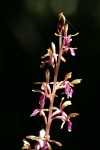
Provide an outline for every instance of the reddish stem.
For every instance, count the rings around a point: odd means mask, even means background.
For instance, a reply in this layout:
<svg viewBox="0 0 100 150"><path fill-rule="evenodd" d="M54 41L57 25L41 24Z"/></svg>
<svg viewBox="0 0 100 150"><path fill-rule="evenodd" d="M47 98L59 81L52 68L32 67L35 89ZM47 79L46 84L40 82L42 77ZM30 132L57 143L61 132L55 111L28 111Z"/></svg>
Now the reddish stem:
<svg viewBox="0 0 100 150"><path fill-rule="evenodd" d="M59 50L58 61L55 67L54 72L54 82L52 91L51 96L52 96L51 99L49 107L48 121L46 127L46 135L49 135L50 131L50 128L52 120L51 118L52 116L52 110L54 102L54 96L56 92L56 84L59 70L61 60L62 52L62 48L61 50L62 44L62 36L59 36Z"/></svg>

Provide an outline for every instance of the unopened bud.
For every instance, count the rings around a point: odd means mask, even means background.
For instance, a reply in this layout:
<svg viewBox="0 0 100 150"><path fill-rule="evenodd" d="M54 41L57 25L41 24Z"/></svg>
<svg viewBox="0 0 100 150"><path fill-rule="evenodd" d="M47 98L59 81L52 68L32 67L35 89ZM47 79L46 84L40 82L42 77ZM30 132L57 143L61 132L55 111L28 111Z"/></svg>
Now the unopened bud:
<svg viewBox="0 0 100 150"><path fill-rule="evenodd" d="M45 73L46 78L46 82L49 83L50 75L50 71L47 69Z"/></svg>
<svg viewBox="0 0 100 150"><path fill-rule="evenodd" d="M60 13L59 16L58 26L57 29L59 33L63 32L64 30L66 20L64 15L62 14L64 13Z"/></svg>
<svg viewBox="0 0 100 150"><path fill-rule="evenodd" d="M59 22L63 23L61 24L64 25L65 25L66 20L64 15L62 14L64 13L60 13L59 16Z"/></svg>

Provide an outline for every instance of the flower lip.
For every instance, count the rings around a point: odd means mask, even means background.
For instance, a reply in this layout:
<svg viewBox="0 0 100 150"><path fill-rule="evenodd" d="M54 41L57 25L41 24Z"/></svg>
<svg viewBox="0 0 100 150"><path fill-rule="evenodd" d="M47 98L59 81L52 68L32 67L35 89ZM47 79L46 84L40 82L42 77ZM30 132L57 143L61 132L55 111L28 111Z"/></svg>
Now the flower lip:
<svg viewBox="0 0 100 150"><path fill-rule="evenodd" d="M65 94L67 94L68 98L72 98L73 92L73 90L69 84L66 84L65 90Z"/></svg>
<svg viewBox="0 0 100 150"><path fill-rule="evenodd" d="M68 124L68 131L71 132L72 130L72 123L69 119Z"/></svg>

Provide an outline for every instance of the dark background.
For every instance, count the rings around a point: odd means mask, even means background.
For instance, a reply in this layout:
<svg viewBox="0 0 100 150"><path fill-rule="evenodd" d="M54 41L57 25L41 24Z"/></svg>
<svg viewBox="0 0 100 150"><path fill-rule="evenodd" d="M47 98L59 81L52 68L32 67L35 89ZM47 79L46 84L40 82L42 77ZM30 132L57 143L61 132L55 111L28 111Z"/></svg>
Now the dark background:
<svg viewBox="0 0 100 150"><path fill-rule="evenodd" d="M58 43L57 38L53 36L56 31L58 15L62 11L70 23L69 28L70 33L75 34L73 33L80 32L79 36L73 38L73 46L78 47L78 50L76 52L76 57L66 56L67 62L66 64L63 64L59 75L59 79L63 78L67 71L73 71L73 78L81 78L83 79L81 84L76 86L72 101L73 105L69 111L73 112L77 112L80 114L77 118L73 119L73 129L72 133L68 133L67 128L67 124L65 125L63 130L59 130L59 122L55 122L52 127L51 134L53 139L56 139L62 142L63 146L62 150L68 149L69 150L75 149L80 150L84 150L92 148L96 150L98 146L99 126L99 91L99 80L100 70L99 72L100 48L99 40L100 32L100 0L50 0L52 1L46 0L8 0L10 1L5 0L0 2L0 149L7 149L20 150L22 146L22 140L26 135L33 134L38 134L38 130L43 126L42 121L39 117L31 118L29 117L33 109L38 106L38 101L39 95L36 93L34 94L31 92L33 87L32 82L37 81L44 81L44 69L42 70L39 66L41 61L40 57L47 52L46 50L50 45L51 41Z"/></svg>

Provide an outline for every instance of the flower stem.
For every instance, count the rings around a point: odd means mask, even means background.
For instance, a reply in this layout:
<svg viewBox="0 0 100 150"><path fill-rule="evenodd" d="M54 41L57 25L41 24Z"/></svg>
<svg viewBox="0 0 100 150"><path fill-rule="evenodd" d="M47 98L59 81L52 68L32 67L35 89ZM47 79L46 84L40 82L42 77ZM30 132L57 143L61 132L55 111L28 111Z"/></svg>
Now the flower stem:
<svg viewBox="0 0 100 150"><path fill-rule="evenodd" d="M50 103L49 108L48 121L46 127L46 135L49 135L51 123L52 121L51 116L52 118L52 110L54 102L54 98L56 91L56 84L59 70L61 60L62 52L62 48L61 50L62 44L62 36L59 36L59 49L58 62L56 64L54 71L54 82L52 91Z"/></svg>

